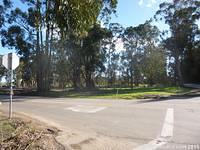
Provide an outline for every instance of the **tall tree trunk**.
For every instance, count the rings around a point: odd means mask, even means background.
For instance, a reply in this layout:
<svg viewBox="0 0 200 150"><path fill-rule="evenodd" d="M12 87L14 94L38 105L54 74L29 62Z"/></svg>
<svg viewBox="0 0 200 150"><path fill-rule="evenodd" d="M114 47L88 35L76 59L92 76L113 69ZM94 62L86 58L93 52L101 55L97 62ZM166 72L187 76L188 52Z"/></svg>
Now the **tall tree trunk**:
<svg viewBox="0 0 200 150"><path fill-rule="evenodd" d="M85 80L86 84L86 88L91 90L95 89L95 86L94 81L92 77L92 73L90 71L86 71L86 82Z"/></svg>
<svg viewBox="0 0 200 150"><path fill-rule="evenodd" d="M176 50L178 51L175 51L174 55L175 61L175 75L177 76L176 79L176 83L178 86L182 86L183 84L183 78L181 68L181 63L180 54L180 50Z"/></svg>
<svg viewBox="0 0 200 150"><path fill-rule="evenodd" d="M181 64L180 59L177 59L176 66L177 71L178 75L178 82L179 86L183 86L183 78L181 70Z"/></svg>
<svg viewBox="0 0 200 150"><path fill-rule="evenodd" d="M40 21L39 17L40 13L40 9L39 6L40 8L39 4L40 2L41 1L37 0L36 9L37 9L36 22L36 52L37 66L36 65L37 69L36 67L37 72L36 76L37 84L37 91L41 91L42 87L42 83L41 70L41 56L40 41L40 30L39 32Z"/></svg>
<svg viewBox="0 0 200 150"><path fill-rule="evenodd" d="M135 86L139 86L139 81L140 77L139 70L137 66L133 67L135 68L134 73L134 82Z"/></svg>
<svg viewBox="0 0 200 150"><path fill-rule="evenodd" d="M48 75L47 73L48 79L48 90L50 90L50 80L52 76L53 76L51 72L53 71L51 70L52 68L51 69L52 64L51 63L52 59L52 55L53 43L53 33L54 27L52 24L51 29L51 34L49 46L49 51L48 64L47 68L48 72L47 71Z"/></svg>
<svg viewBox="0 0 200 150"><path fill-rule="evenodd" d="M41 78L41 54L40 49L39 36L39 32L38 30L36 34L37 38L36 40L37 40L36 52L37 66L36 71L37 69L36 79L37 77L37 90L40 91L42 87L41 88L42 83Z"/></svg>
<svg viewBox="0 0 200 150"><path fill-rule="evenodd" d="M76 66L73 70L73 86L75 90L80 90L81 89L81 85L80 72L81 74L79 66Z"/></svg>
<svg viewBox="0 0 200 150"><path fill-rule="evenodd" d="M50 3L49 5L50 1L48 0L46 0L46 36L45 51L45 57L46 55L45 59L46 65L44 69L45 69L45 74L44 72L45 76L45 90L49 90L50 89L49 85L50 87L49 75L51 70L50 69L50 61L49 56L50 58L49 50L50 44L49 42L50 28L49 12L49 9L50 5L49 7Z"/></svg>
<svg viewBox="0 0 200 150"><path fill-rule="evenodd" d="M133 81L134 83L133 76L133 69L131 67L130 74L130 82L131 86L130 84L131 89L133 89Z"/></svg>
<svg viewBox="0 0 200 150"><path fill-rule="evenodd" d="M43 24L43 20L40 8L40 0L37 0L36 7L37 12L36 21L36 37L37 45L36 49L37 53L36 55L37 63L37 90L40 92L44 92L48 90L47 83L46 85L47 79L47 75L46 71L48 62L48 53L46 53L44 48L43 41L43 35L42 30ZM48 36L47 38L49 38Z"/></svg>

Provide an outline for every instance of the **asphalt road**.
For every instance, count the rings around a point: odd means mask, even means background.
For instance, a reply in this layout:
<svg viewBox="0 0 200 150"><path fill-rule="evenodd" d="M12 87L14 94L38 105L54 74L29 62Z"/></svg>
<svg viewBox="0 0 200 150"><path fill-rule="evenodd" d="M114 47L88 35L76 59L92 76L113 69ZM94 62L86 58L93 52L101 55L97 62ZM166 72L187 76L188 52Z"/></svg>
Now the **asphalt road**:
<svg viewBox="0 0 200 150"><path fill-rule="evenodd" d="M13 107L14 111L29 114L33 116L37 116L58 124L61 126L76 129L87 133L91 132L108 137L134 143L133 149L139 150L164 149L171 150L175 149L186 150L186 149L193 150L200 150L200 97L190 98L171 99L160 101L143 101L141 102L133 100L132 101L126 100L100 100L86 99L48 98L50 99L35 97L18 97L14 100ZM7 110L8 107L7 96L0 97L3 102L2 109Z"/></svg>

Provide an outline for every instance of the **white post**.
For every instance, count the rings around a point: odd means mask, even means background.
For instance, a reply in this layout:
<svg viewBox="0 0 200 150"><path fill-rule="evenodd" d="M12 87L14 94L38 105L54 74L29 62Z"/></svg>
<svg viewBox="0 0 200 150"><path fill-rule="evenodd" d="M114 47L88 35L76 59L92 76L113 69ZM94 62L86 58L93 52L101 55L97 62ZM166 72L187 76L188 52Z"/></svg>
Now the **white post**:
<svg viewBox="0 0 200 150"><path fill-rule="evenodd" d="M117 87L116 99L118 99L118 89Z"/></svg>
<svg viewBox="0 0 200 150"><path fill-rule="evenodd" d="M12 61L13 57L13 55L14 54L10 53L8 55L8 67L10 71L10 96L9 111L9 119L13 118L12 117L12 107L13 93L13 87L12 83L13 79L13 59Z"/></svg>
<svg viewBox="0 0 200 150"><path fill-rule="evenodd" d="M11 67L11 69L10 72L11 70L10 77L10 97L9 110L9 119L13 118L12 117L12 108L13 94L13 87L12 83L13 79L13 71Z"/></svg>
<svg viewBox="0 0 200 150"><path fill-rule="evenodd" d="M8 69L10 76L10 95L9 110L9 117L11 120L12 116L12 110L13 112L12 108L13 94L13 82L12 84L13 78L13 70L15 70L19 65L19 61L20 63L19 57L14 53L9 53L3 56L3 62L2 60L3 67L4 65L6 69Z"/></svg>

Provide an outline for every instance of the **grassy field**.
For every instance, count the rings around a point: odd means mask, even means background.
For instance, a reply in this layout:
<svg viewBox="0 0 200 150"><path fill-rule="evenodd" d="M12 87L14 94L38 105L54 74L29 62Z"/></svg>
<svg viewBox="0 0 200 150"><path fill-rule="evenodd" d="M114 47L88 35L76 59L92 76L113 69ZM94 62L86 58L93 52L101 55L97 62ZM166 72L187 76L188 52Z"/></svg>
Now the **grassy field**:
<svg viewBox="0 0 200 150"><path fill-rule="evenodd" d="M179 94L187 92L188 92L192 89L187 88L177 87L138 87L133 89L127 88L102 88L90 91L87 90L75 91L71 89L65 90L52 90L48 92L44 93L39 93L35 91L30 91L28 92L24 90L20 90L15 92L15 95L19 95L36 96L56 97L60 97L79 98L86 98L113 99L134 99L147 98L151 98L161 96L167 96ZM10 93L7 90L7 92L0 90L0 94Z"/></svg>
<svg viewBox="0 0 200 150"><path fill-rule="evenodd" d="M133 99L148 98L162 96L167 96L179 94L187 92L188 92L192 89L176 87L164 87L160 88L156 87L148 87L142 88L141 87L132 89L126 88L117 89L109 88L100 89L92 91L87 91L85 90L76 92L78 91L75 91L71 90L65 91L59 91L53 90L47 93L42 93L43 96L56 97L60 97L79 98L91 98L117 99Z"/></svg>

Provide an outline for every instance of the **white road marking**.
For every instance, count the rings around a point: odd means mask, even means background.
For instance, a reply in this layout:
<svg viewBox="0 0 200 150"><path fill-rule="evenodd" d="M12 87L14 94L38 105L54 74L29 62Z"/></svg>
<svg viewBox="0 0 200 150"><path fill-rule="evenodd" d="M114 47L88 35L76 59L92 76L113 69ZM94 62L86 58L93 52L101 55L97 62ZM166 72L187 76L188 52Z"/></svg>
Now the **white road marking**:
<svg viewBox="0 0 200 150"><path fill-rule="evenodd" d="M91 113L95 113L103 110L107 107L98 107L94 106L82 105L78 105L73 107L68 107L64 109L70 110L76 112Z"/></svg>
<svg viewBox="0 0 200 150"><path fill-rule="evenodd" d="M168 108L166 114L163 126L161 133L161 134L157 139L153 140L148 143L138 147L135 149L133 150L155 150L168 142L172 138L173 134L174 117L174 109L172 108Z"/></svg>
<svg viewBox="0 0 200 150"><path fill-rule="evenodd" d="M27 101L25 102L32 103L38 103L51 104L57 104L61 103L62 104L67 102L57 100L55 101L41 101L29 100L31 101Z"/></svg>
<svg viewBox="0 0 200 150"><path fill-rule="evenodd" d="M173 135L173 131L174 117L174 112L173 108L168 108L166 115L164 124L162 129L161 136L163 138L172 137Z"/></svg>

